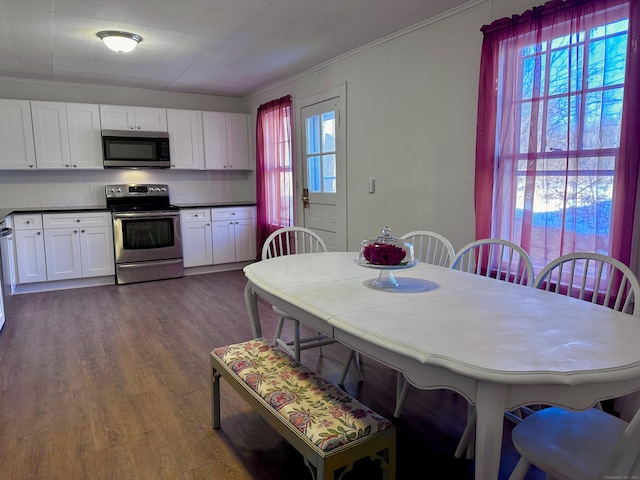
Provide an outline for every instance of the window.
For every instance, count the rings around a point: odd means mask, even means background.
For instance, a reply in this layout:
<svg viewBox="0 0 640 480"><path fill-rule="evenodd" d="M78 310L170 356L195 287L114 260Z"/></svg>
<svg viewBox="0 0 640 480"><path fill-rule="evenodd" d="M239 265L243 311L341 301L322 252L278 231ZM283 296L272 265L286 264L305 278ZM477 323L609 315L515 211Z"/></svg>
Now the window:
<svg viewBox="0 0 640 480"><path fill-rule="evenodd" d="M279 228L294 225L293 171L291 97L287 96L260 106L258 111L257 130L257 223L259 245L263 244L268 235Z"/></svg>
<svg viewBox="0 0 640 480"><path fill-rule="evenodd" d="M480 99L478 117L478 139L476 161L476 188L477 236L504 238L522 246L531 256L536 271L560 255L576 251L594 252L621 257L620 237L632 235L621 231L620 218L615 213L625 202L615 196L625 173L622 167L621 147L627 66L627 56L630 21L628 3L621 1L567 1L545 5L517 17L497 21L482 29L485 33L481 71L480 95L487 94L490 98ZM635 203L635 187L628 207L633 210Z"/></svg>
<svg viewBox="0 0 640 480"><path fill-rule="evenodd" d="M313 193L336 193L336 155L335 132L336 124L335 111L330 111L321 114L308 117L306 121L306 155L309 191Z"/></svg>

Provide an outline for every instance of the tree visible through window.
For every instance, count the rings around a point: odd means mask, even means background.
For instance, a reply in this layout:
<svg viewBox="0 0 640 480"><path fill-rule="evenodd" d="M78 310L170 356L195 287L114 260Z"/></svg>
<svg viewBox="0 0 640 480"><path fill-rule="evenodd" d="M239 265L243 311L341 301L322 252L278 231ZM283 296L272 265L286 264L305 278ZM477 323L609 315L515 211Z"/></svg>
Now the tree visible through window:
<svg viewBox="0 0 640 480"><path fill-rule="evenodd" d="M537 270L560 255L576 251L595 252L611 255L616 251L614 229L621 228L614 213L617 177L624 177L620 162L620 152L626 77L629 30L629 7L624 1L569 1L555 1L518 17L502 20L482 29L484 34L478 125L476 200L479 238L489 236L507 239L519 244L528 251ZM629 205L635 205L635 188ZM486 184L490 174L492 185Z"/></svg>

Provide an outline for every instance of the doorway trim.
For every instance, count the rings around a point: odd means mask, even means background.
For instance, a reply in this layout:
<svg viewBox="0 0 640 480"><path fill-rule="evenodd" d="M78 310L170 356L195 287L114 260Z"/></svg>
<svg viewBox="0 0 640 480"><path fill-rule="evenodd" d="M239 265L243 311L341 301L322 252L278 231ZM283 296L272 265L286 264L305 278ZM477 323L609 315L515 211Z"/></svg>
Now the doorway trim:
<svg viewBox="0 0 640 480"><path fill-rule="evenodd" d="M338 86L298 100L294 100L296 114L295 119L296 142L295 149L295 191L296 223L304 226L304 208L302 200L303 176L303 166L301 161L304 157L302 150L303 140L302 136L305 130L304 126L301 121L303 108L339 97L341 106L339 113L338 124L341 134L339 143L337 147L336 153L343 161L338 163L337 179L336 188L344 188L342 205L337 210L338 214L336 219L337 241L336 247L338 251L347 251L347 236L347 158L347 114L346 101L347 85L345 83Z"/></svg>

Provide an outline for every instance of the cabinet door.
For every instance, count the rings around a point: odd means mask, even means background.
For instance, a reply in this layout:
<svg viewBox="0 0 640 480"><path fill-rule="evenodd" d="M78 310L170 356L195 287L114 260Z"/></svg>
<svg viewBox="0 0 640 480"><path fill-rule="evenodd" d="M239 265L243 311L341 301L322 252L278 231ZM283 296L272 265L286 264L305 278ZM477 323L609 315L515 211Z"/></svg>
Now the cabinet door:
<svg viewBox="0 0 640 480"><path fill-rule="evenodd" d="M72 168L83 169L103 169L103 163L99 106L91 104L66 103L68 127L69 143L71 164Z"/></svg>
<svg viewBox="0 0 640 480"><path fill-rule="evenodd" d="M17 230L14 235L16 253L17 275L17 283L21 284L39 282L43 282L47 280L45 257L44 238L42 230Z"/></svg>
<svg viewBox="0 0 640 480"><path fill-rule="evenodd" d="M135 115L135 129L143 131L158 131L167 132L168 130L166 109L162 108L146 107L134 107Z"/></svg>
<svg viewBox="0 0 640 480"><path fill-rule="evenodd" d="M202 169L204 164L202 130L203 132L202 117L202 112L190 110L183 110L167 109L167 118L168 130L170 137L170 147L171 167L178 169L193 169L197 170Z"/></svg>
<svg viewBox="0 0 640 480"><path fill-rule="evenodd" d="M0 153L0 169L36 169L36 162L31 114L30 102L25 100L12 100L0 99L0 145L2 145L2 149Z"/></svg>
<svg viewBox="0 0 640 480"><path fill-rule="evenodd" d="M225 220L212 222L213 248L213 264L219 264L235 262L235 245L234 222Z"/></svg>
<svg viewBox="0 0 640 480"><path fill-rule="evenodd" d="M249 165L250 148L249 139L249 124L250 116L245 114L227 113L226 118L227 154L227 168L237 170L249 170Z"/></svg>
<svg viewBox="0 0 640 480"><path fill-rule="evenodd" d="M255 219L241 219L234 222L235 246L235 253L236 261L251 261L256 260L256 232Z"/></svg>
<svg viewBox="0 0 640 480"><path fill-rule="evenodd" d="M212 235L212 228L210 222L194 222L192 223L182 223L181 226L183 245L183 259L185 267L193 267L213 264Z"/></svg>
<svg viewBox="0 0 640 480"><path fill-rule="evenodd" d="M80 228L80 242L82 273L83 278L101 276L114 275L115 271L113 240L113 231L111 227L88 227L86 228Z"/></svg>
<svg viewBox="0 0 640 480"><path fill-rule="evenodd" d="M46 265L47 277L49 281L79 278L82 278L82 263L80 245L80 233L78 228L45 229L44 235L45 239Z"/></svg>
<svg viewBox="0 0 640 480"><path fill-rule="evenodd" d="M31 106L37 169L62 169L71 167L66 107L63 102L50 102L32 101Z"/></svg>
<svg viewBox="0 0 640 480"><path fill-rule="evenodd" d="M104 130L135 130L135 123L134 106L103 105L99 105L100 114L101 128Z"/></svg>
<svg viewBox="0 0 640 480"><path fill-rule="evenodd" d="M224 113L212 112L203 112L203 129L204 145L205 169L226 169L227 165L227 157L226 118Z"/></svg>

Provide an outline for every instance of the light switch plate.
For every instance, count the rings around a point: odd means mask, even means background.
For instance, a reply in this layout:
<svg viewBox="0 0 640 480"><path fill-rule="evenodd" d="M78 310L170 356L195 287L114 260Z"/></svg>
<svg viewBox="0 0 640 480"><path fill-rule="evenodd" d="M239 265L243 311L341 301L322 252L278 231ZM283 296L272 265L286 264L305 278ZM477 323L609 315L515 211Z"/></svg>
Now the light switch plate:
<svg viewBox="0 0 640 480"><path fill-rule="evenodd" d="M367 180L367 192L371 194L375 193L375 178L371 177Z"/></svg>

